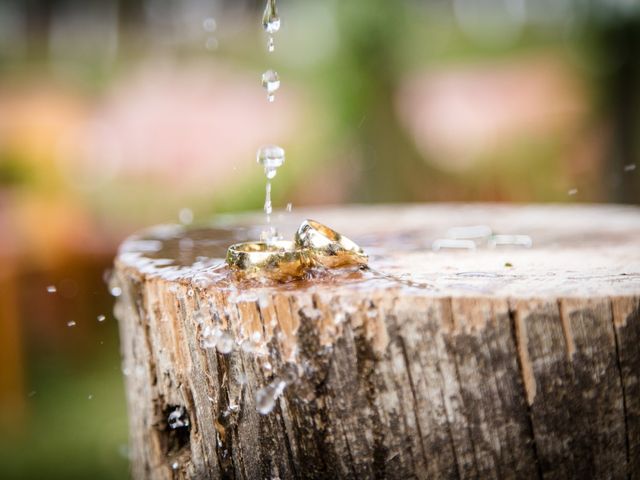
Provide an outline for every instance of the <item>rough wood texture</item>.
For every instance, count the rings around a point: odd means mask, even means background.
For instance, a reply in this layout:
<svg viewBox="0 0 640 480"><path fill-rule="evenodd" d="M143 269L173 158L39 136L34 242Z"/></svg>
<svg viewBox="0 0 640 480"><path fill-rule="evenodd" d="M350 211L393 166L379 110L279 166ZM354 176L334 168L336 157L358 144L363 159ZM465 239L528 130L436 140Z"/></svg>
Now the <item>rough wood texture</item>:
<svg viewBox="0 0 640 480"><path fill-rule="evenodd" d="M444 205L432 206L350 208L296 213L285 222L284 231L291 236L299 220L308 216L332 226L360 242L371 255L371 267L400 277L401 281L372 272L344 271L289 285L237 284L219 265L228 243L257 236L255 230L241 227L257 223L255 217L220 218L214 227L185 232L179 227L158 228L127 240L118 255L113 286L122 289L115 308L120 324L130 419L132 464L134 478L559 478L640 478L640 209L621 207ZM431 251L430 244L453 226L488 224L495 233L531 235L533 248L479 246L475 252ZM434 288L423 288L409 282L429 282Z"/></svg>

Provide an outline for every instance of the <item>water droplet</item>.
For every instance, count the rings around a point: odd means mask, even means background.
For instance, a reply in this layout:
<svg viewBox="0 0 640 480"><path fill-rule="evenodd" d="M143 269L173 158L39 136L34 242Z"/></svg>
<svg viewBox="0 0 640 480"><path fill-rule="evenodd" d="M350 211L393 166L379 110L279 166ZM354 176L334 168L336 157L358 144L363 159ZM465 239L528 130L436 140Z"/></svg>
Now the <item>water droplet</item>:
<svg viewBox="0 0 640 480"><path fill-rule="evenodd" d="M214 18L212 17L208 17L203 20L203 29L208 32L213 32L217 29L217 24Z"/></svg>
<svg viewBox="0 0 640 480"><path fill-rule="evenodd" d="M265 174L269 180L275 177L277 168L281 167L285 161L285 152L282 147L275 145L264 145L257 152L256 161L263 166Z"/></svg>
<svg viewBox="0 0 640 480"><path fill-rule="evenodd" d="M262 22L264 30L269 34L276 33L280 28L280 19L277 13L276 0L267 0L267 1L263 15Z"/></svg>
<svg viewBox="0 0 640 480"><path fill-rule="evenodd" d="M87 398L89 399L87 400L91 400L93 399L93 395L91 394L89 394Z"/></svg>
<svg viewBox="0 0 640 480"><path fill-rule="evenodd" d="M278 73L273 70L269 69L262 74L262 86L266 89L267 93L267 97L270 102L273 102L275 97L274 96L275 92L279 89L280 85L280 81Z"/></svg>
<svg viewBox="0 0 640 480"><path fill-rule="evenodd" d="M629 164L624 166L624 171L626 172L630 172L635 170L636 168L636 164Z"/></svg>
<svg viewBox="0 0 640 480"><path fill-rule="evenodd" d="M130 454L129 450L128 445L124 444L120 444L118 447L118 454L123 458L129 460L130 458Z"/></svg>
<svg viewBox="0 0 640 480"><path fill-rule="evenodd" d="M48 285L46 289L48 293L56 293L57 291L57 290L56 286L52 285Z"/></svg>
<svg viewBox="0 0 640 480"><path fill-rule="evenodd" d="M432 251L438 251L445 248L453 249L474 250L476 249L476 245L474 241L470 240L448 239L436 239L432 245Z"/></svg>
<svg viewBox="0 0 640 480"><path fill-rule="evenodd" d="M102 322L105 321L106 317L106 316L101 314L97 316L97 320L98 322Z"/></svg>
<svg viewBox="0 0 640 480"><path fill-rule="evenodd" d="M189 426L189 419L187 415L184 407L180 406L170 412L167 418L167 423L170 429L185 428Z"/></svg>
<svg viewBox="0 0 640 480"><path fill-rule="evenodd" d="M531 248L533 243L530 236L526 235L514 234L516 235L494 235L489 239L488 244L489 248L494 248L497 246L505 245L508 246L521 246L527 248Z"/></svg>
<svg viewBox="0 0 640 480"><path fill-rule="evenodd" d="M68 321L67 324L68 327L72 327L76 326L76 322L72 320L70 321Z"/></svg>
<svg viewBox="0 0 640 480"><path fill-rule="evenodd" d="M122 293L122 289L119 287L115 286L113 287L112 287L110 291L111 295L115 297L119 297Z"/></svg>
<svg viewBox="0 0 640 480"><path fill-rule="evenodd" d="M213 329L207 325L203 331L201 335L201 339L200 343L201 347L206 349L209 348L215 348L220 332L218 329Z"/></svg>
<svg viewBox="0 0 640 480"><path fill-rule="evenodd" d="M573 188L567 191L568 195L572 196L577 194L578 193L578 189L577 188Z"/></svg>
<svg viewBox="0 0 640 480"><path fill-rule="evenodd" d="M267 43L267 48L270 53L274 51L275 49L274 39L272 35L269 35Z"/></svg>
<svg viewBox="0 0 640 480"><path fill-rule="evenodd" d="M193 297L194 293L193 289L188 289L187 294L189 297Z"/></svg>
<svg viewBox="0 0 640 480"><path fill-rule="evenodd" d="M173 470L177 470L179 467L179 463L176 461L172 463L171 467Z"/></svg>
<svg viewBox="0 0 640 480"><path fill-rule="evenodd" d="M319 310L311 306L306 306L301 309L302 316L303 315L306 319L311 320L317 320L322 316L322 312Z"/></svg>
<svg viewBox="0 0 640 480"><path fill-rule="evenodd" d="M260 414L265 415L271 412L275 405L275 399L273 389L269 386L259 390L256 395L256 409Z"/></svg>
<svg viewBox="0 0 640 480"><path fill-rule="evenodd" d="M219 43L216 37L210 37L206 40L205 44L205 48L208 50L216 50L218 49Z"/></svg>
<svg viewBox="0 0 640 480"><path fill-rule="evenodd" d="M192 210L188 208L182 208L179 212L178 217L181 224L187 225L192 223L194 218L194 215Z"/></svg>
<svg viewBox="0 0 640 480"><path fill-rule="evenodd" d="M248 340L246 340L241 343L241 348L243 352L248 353L254 353L255 351L255 347L253 343Z"/></svg>
<svg viewBox="0 0 640 480"><path fill-rule="evenodd" d="M286 207L286 211L290 213L292 210L292 203L287 203Z"/></svg>
<svg viewBox="0 0 640 480"><path fill-rule="evenodd" d="M220 336L217 342L216 347L219 352L223 354L230 354L233 349L234 343L233 339L230 334L225 332L221 332Z"/></svg>
<svg viewBox="0 0 640 480"><path fill-rule="evenodd" d="M266 185L265 196L264 211L266 214L268 219L272 212L271 188L271 184L268 180ZM274 171L273 170L275 176L275 169Z"/></svg>

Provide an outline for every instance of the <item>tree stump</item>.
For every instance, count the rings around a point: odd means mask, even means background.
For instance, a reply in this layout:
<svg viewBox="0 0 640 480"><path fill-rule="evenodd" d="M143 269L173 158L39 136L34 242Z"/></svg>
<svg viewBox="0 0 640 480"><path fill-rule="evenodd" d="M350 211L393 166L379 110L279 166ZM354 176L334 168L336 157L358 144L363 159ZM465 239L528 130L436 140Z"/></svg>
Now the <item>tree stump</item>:
<svg viewBox="0 0 640 480"><path fill-rule="evenodd" d="M292 236L300 220L311 217L351 237L368 251L373 272L347 269L288 284L239 283L230 278L222 259L229 243L256 238L261 216L221 217L209 228L157 227L126 240L115 262L112 291L116 296L128 400L132 470L134 478L282 478L640 478L640 209L620 206L556 206L436 205L432 206L377 206L295 212L286 218L284 232ZM432 250L431 246L453 226L487 224L496 234L525 234L534 241L531 247L478 244L476 251Z"/></svg>

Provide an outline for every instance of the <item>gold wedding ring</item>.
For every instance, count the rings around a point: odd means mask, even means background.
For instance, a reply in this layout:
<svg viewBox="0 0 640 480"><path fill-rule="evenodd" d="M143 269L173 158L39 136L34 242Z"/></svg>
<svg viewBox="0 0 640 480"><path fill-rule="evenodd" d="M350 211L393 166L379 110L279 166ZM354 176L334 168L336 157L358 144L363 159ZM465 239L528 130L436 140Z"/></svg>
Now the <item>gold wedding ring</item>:
<svg viewBox="0 0 640 480"><path fill-rule="evenodd" d="M257 242L245 242L232 245L228 248L226 260L230 267L245 278L268 277L275 280L284 281L289 279L302 277L311 263L308 253L298 247L293 241L278 241L271 243Z"/></svg>
<svg viewBox="0 0 640 480"><path fill-rule="evenodd" d="M308 250L312 261L316 264L331 268L353 265L366 265L368 261L368 257L360 246L348 238L328 227L320 223L313 220L307 219L300 226L295 236L295 241L298 247L304 250Z"/></svg>

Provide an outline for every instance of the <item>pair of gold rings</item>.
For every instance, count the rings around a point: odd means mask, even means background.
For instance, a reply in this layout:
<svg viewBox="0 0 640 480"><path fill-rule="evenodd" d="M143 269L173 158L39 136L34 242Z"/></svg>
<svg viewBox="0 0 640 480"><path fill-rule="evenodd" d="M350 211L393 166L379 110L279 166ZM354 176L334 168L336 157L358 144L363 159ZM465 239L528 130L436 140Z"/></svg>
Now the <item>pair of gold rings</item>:
<svg viewBox="0 0 640 480"><path fill-rule="evenodd" d="M308 219L301 224L296 233L294 241L285 241L265 242L261 241L240 243L230 246L227 252L226 262L235 271L248 278L265 277L281 281L293 278L300 278L312 267L336 268L348 266L367 265L368 258L363 249L350 239L330 228L316 221Z"/></svg>

